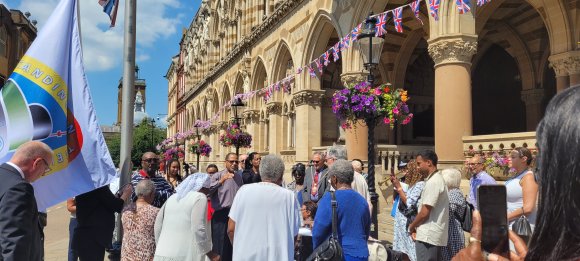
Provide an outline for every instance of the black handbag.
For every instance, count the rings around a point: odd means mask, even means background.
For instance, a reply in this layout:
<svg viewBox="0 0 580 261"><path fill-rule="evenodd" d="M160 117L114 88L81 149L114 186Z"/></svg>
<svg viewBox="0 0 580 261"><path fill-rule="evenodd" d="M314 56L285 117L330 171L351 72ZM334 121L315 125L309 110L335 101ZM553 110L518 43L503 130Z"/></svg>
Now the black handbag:
<svg viewBox="0 0 580 261"><path fill-rule="evenodd" d="M531 226L525 215L522 214L512 225L512 231L522 238L527 243L528 243L530 238L531 238L532 233Z"/></svg>
<svg viewBox="0 0 580 261"><path fill-rule="evenodd" d="M308 257L307 261L343 261L343 251L341 246L338 240L337 225L338 221L337 212L337 203L334 191L330 191L332 198L331 197L332 215L332 232L331 236L315 249L312 254Z"/></svg>
<svg viewBox="0 0 580 261"><path fill-rule="evenodd" d="M472 228L473 225L472 216L474 210L474 206L468 202L466 200L466 205L463 216L463 219L460 219L461 225L463 230L467 232L470 232Z"/></svg>

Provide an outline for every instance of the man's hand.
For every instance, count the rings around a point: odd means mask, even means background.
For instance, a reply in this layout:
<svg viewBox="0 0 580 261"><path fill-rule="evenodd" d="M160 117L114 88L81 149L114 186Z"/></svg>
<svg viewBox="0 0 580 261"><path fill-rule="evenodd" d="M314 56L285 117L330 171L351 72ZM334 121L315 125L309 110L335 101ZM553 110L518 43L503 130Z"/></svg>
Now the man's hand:
<svg viewBox="0 0 580 261"><path fill-rule="evenodd" d="M227 173L225 174L221 177L219 182L221 183L219 184L223 184L226 180L231 179L233 178L235 174L231 173Z"/></svg>

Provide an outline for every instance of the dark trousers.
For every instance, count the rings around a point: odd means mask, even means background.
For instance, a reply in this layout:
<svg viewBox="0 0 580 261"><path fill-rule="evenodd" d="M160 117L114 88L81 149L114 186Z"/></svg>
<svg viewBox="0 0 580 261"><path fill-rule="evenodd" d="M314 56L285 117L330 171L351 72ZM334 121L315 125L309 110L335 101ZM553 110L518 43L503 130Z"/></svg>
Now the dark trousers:
<svg viewBox="0 0 580 261"><path fill-rule="evenodd" d="M441 253L440 255L440 253L441 247L429 244L429 243L419 241L415 241L416 249L417 260L426 261L436 261L440 260Z"/></svg>
<svg viewBox="0 0 580 261"><path fill-rule="evenodd" d="M212 242L213 246L212 248L213 252L220 255L222 261L228 261L232 260L232 245L227 234L229 215L230 208L225 208L214 212L211 222L212 228Z"/></svg>
<svg viewBox="0 0 580 261"><path fill-rule="evenodd" d="M105 256L105 250L106 246L102 244L89 234L85 235L89 231L81 233L80 234L77 228L76 230L73 243L73 248L76 252L80 261L103 261Z"/></svg>
<svg viewBox="0 0 580 261"><path fill-rule="evenodd" d="M78 256L76 252L73 248L72 245L73 240L74 242L74 231L77 225L77 219L72 217L70 218L69 227L69 244L68 257L68 261L76 261L78 260Z"/></svg>

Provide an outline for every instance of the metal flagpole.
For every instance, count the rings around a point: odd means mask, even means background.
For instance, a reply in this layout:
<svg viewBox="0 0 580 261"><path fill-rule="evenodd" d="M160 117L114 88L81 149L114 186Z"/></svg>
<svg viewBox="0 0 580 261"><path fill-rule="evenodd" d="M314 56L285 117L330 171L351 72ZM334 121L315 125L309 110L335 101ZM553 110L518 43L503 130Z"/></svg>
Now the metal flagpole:
<svg viewBox="0 0 580 261"><path fill-rule="evenodd" d="M125 0L124 32L124 49L123 62L122 97L122 110L121 133L120 164L121 175L120 178L120 188L130 182L131 176L131 154L132 144L134 111L133 111L135 95L134 89L135 75L135 62L136 28L136 4L137 0ZM120 219L118 219L117 226L117 238L122 240L122 227L120 223Z"/></svg>

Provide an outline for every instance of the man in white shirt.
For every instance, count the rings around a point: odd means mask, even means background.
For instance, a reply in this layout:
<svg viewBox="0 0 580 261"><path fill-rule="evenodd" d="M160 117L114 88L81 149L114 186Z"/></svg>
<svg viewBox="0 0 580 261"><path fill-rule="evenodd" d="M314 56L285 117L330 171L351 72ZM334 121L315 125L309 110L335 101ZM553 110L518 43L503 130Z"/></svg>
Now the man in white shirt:
<svg viewBox="0 0 580 261"><path fill-rule="evenodd" d="M294 240L298 233L301 221L300 206L293 192L281 187L284 170L284 163L279 156L269 155L262 158L259 171L262 182L244 185L238 191L235 197L229 213L228 235L233 245L233 260L294 260Z"/></svg>

